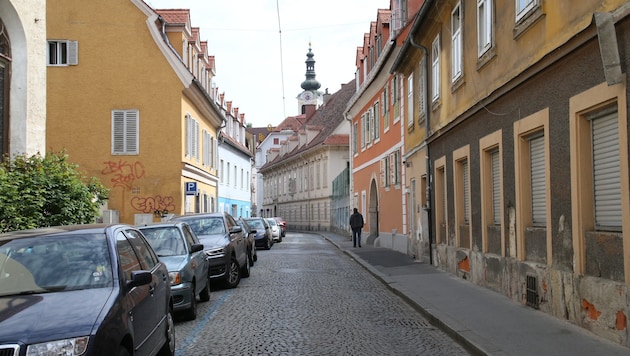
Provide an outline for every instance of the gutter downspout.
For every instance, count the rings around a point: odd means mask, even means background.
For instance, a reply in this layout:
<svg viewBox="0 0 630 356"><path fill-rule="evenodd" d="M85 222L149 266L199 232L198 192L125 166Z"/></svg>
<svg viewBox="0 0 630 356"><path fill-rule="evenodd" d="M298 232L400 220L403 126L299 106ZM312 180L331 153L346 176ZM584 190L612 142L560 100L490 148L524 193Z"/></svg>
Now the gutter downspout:
<svg viewBox="0 0 630 356"><path fill-rule="evenodd" d="M427 183L426 198L427 202L425 208L424 208L428 215L429 253L430 264L433 265L433 243L431 207L431 193L432 181L431 166L429 150L429 146L427 143L426 148L426 165ZM429 71L428 58L428 49L422 45L415 42L412 34L410 32L409 37L411 45L422 50L424 54L425 73L424 78L425 83L424 87L429 89L428 76ZM427 138L430 130L430 113L431 111L428 106L429 99L428 90L424 90L424 94L425 96L424 101L427 106L425 122L426 130L426 134Z"/></svg>

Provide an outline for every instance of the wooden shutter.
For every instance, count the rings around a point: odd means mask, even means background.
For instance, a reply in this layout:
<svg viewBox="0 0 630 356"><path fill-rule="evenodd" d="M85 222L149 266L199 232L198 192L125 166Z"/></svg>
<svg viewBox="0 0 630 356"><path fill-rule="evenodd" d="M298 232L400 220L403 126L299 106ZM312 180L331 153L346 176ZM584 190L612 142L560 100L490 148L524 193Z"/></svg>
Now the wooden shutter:
<svg viewBox="0 0 630 356"><path fill-rule="evenodd" d="M137 111L114 110L112 113L112 154L138 154L138 118L139 116Z"/></svg>
<svg viewBox="0 0 630 356"><path fill-rule="evenodd" d="M545 150L544 141L544 136L538 136L529 139L530 153L530 178L532 213L532 222L534 226L546 226L546 180Z"/></svg>
<svg viewBox="0 0 630 356"><path fill-rule="evenodd" d="M78 41L68 41L67 46L67 64L70 65L78 65Z"/></svg>
<svg viewBox="0 0 630 356"><path fill-rule="evenodd" d="M612 112L608 110L597 115L593 116L591 122L592 132L594 185L595 223L597 228L620 228L622 224L621 179L619 156L618 121L618 115L617 111Z"/></svg>

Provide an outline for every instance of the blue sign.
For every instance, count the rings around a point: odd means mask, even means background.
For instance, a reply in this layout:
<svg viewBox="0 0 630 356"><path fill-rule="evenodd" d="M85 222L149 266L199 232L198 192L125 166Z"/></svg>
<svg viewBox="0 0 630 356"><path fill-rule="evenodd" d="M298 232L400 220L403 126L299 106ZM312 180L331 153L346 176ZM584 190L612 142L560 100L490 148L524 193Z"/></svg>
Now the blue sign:
<svg viewBox="0 0 630 356"><path fill-rule="evenodd" d="M196 195L197 193L197 182L185 182L185 185L186 195Z"/></svg>

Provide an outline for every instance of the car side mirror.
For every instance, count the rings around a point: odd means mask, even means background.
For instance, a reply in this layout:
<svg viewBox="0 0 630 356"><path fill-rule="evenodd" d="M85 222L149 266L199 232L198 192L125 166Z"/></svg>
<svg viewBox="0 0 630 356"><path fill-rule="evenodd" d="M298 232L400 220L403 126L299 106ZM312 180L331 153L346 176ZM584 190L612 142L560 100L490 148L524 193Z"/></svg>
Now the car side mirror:
<svg viewBox="0 0 630 356"><path fill-rule="evenodd" d="M203 244L193 244L191 247L190 252L192 253L196 252L201 251L203 250L204 246Z"/></svg>
<svg viewBox="0 0 630 356"><path fill-rule="evenodd" d="M251 233L255 234L258 232L256 231L258 230L254 229L250 231L252 232Z"/></svg>
<svg viewBox="0 0 630 356"><path fill-rule="evenodd" d="M242 232L242 228L239 226L233 226L230 231L230 234L233 234Z"/></svg>
<svg viewBox="0 0 630 356"><path fill-rule="evenodd" d="M136 271L132 271L131 274L131 280L127 282L127 285L130 289L134 287L139 286L146 285L151 283L153 277L150 271L143 270L140 270Z"/></svg>

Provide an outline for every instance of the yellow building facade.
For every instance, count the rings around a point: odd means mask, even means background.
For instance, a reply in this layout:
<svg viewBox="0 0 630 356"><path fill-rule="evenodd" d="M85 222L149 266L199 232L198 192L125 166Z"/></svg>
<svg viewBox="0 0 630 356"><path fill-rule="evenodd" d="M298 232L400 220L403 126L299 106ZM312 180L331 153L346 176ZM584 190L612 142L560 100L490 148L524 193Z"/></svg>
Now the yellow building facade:
<svg viewBox="0 0 630 356"><path fill-rule="evenodd" d="M192 28L188 11L179 9L177 13L156 11L140 0L115 0L95 3L78 0L53 0L47 2L47 30L48 50L46 143L49 151L64 150L86 175L96 177L110 189L110 194L105 218L127 223L141 223L170 214L212 211L216 210L217 182L216 148L218 129L224 121L210 91L214 65L199 39L199 33Z"/></svg>

